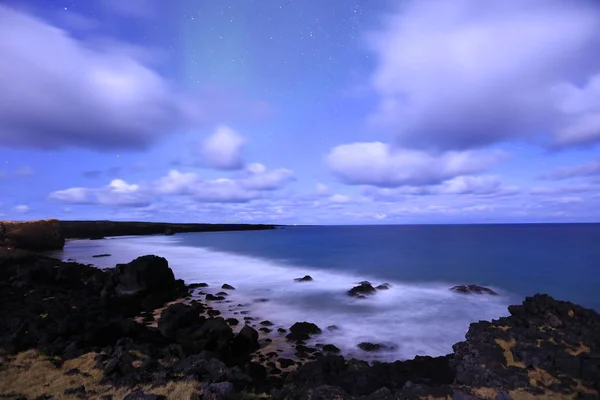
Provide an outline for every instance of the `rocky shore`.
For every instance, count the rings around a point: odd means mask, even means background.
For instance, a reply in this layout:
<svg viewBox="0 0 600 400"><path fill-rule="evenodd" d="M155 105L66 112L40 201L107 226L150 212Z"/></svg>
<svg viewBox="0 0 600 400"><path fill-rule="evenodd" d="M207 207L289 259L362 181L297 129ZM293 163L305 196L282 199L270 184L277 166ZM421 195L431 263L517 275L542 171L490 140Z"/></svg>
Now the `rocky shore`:
<svg viewBox="0 0 600 400"><path fill-rule="evenodd" d="M200 232L268 230L278 228L278 225L250 224L213 224L130 222L100 221L61 221L54 219L40 220L19 222L11 221L0 221L0 246L6 246L39 251L50 250L58 250L63 248L65 244L65 239L100 239L111 236L146 235L162 234L169 235L177 233Z"/></svg>
<svg viewBox="0 0 600 400"><path fill-rule="evenodd" d="M482 321L471 325L464 341L454 345L454 353L441 357L417 357L411 360L371 364L337 355L335 344L311 348L307 340L328 327L318 327L308 321L301 321L281 331L280 339L265 339L264 331L277 328L271 321L252 321L252 317L223 318L216 305L228 307L227 292L236 289L226 283L212 291L201 283L188 284L176 279L165 258L152 255L143 256L111 269L102 270L73 262L65 262L15 248L0 247L0 398L15 399L222 399L359 399L363 400L412 399L597 399L600 388L600 315L594 311L544 295L529 297L520 305L508 307L509 316L490 322ZM286 345L291 351L281 351Z"/></svg>

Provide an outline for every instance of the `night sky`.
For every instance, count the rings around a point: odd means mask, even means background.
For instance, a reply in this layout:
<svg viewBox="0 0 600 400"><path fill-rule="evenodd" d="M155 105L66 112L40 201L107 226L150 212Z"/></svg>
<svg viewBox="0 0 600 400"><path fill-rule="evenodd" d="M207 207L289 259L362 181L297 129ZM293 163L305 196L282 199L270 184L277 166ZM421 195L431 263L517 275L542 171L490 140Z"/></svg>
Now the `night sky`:
<svg viewBox="0 0 600 400"><path fill-rule="evenodd" d="M96 0L5 0L0 3L0 219L101 219L191 222L235 222L303 224L458 223L515 222L600 222L600 2L589 0L507 0L483 3L479 0Z"/></svg>

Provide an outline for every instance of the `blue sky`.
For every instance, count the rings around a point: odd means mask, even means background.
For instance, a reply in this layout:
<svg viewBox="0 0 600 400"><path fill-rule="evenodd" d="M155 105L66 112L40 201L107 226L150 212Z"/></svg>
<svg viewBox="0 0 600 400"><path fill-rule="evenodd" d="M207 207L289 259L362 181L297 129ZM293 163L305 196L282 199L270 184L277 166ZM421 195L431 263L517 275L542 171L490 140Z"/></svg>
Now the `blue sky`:
<svg viewBox="0 0 600 400"><path fill-rule="evenodd" d="M111 0L43 1L7 0L0 7L0 219L64 218L198 222L229 222L321 224L540 222L598 222L600 218L600 6L596 1L510 0L482 5L478 0L331 1L313 0Z"/></svg>

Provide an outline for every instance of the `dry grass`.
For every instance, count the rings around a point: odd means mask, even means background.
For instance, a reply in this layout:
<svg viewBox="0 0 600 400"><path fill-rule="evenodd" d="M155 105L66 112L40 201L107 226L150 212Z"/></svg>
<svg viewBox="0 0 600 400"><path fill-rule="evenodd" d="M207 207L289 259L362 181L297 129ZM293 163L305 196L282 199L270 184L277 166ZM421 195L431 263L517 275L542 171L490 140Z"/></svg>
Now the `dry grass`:
<svg viewBox="0 0 600 400"><path fill-rule="evenodd" d="M540 384L547 387L555 383L559 383L559 380L549 374L546 370L540 368L536 368L528 372L528 375L530 379L530 386L537 386Z"/></svg>
<svg viewBox="0 0 600 400"><path fill-rule="evenodd" d="M504 326L506 325L500 326L498 326L494 325L490 327L494 328L499 329L505 332L509 330L511 328L508 326Z"/></svg>
<svg viewBox="0 0 600 400"><path fill-rule="evenodd" d="M504 356L506 360L507 366L512 366L522 368L527 367L521 362L515 361L514 356L512 352L512 349L517 342L513 339L508 341L501 339L495 339L496 343L504 350Z"/></svg>
<svg viewBox="0 0 600 400"><path fill-rule="evenodd" d="M495 390L491 388L486 388L480 387L482 388L473 388L472 390L472 394L483 400L494 400L497 394L496 390Z"/></svg>
<svg viewBox="0 0 600 400"><path fill-rule="evenodd" d="M0 393L17 393L32 398L45 394L53 395L57 398L70 398L63 394L65 388L76 387L84 385L87 391L93 391L98 394L89 399L100 399L101 395L111 394L116 399L122 398L127 394L138 389L157 394L165 395L169 399L189 399L191 394L199 391L198 382L188 381L169 382L166 386L153 389L149 386L142 386L134 388L118 388L100 384L103 374L101 370L94 369L96 353L88 353L76 359L66 361L60 368L55 367L47 358L35 351L31 350L3 360L3 367L0 371ZM80 369L81 374L67 376L64 372L74 368Z"/></svg>
<svg viewBox="0 0 600 400"><path fill-rule="evenodd" d="M572 400L576 398L576 394L564 394L552 392L546 392L540 395L535 395L526 391L523 389L516 389L518 390L508 391L509 396L514 400Z"/></svg>
<svg viewBox="0 0 600 400"><path fill-rule="evenodd" d="M580 344L577 348L573 348L568 345L564 344L566 345L566 351L570 354L574 356L577 356L584 353L588 353L592 350L589 347L582 343L580 343Z"/></svg>

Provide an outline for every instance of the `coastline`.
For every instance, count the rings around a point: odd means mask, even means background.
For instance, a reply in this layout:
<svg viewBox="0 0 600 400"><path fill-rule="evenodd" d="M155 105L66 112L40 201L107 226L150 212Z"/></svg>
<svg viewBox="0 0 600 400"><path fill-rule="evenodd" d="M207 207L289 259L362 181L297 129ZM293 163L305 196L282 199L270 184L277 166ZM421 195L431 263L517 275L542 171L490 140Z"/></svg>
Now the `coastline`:
<svg viewBox="0 0 600 400"><path fill-rule="evenodd" d="M0 246L0 308L0 394L4 398L79 398L126 399L141 398L140 389L148 398L203 399L436 399L597 399L600 388L600 316L595 311L539 294L508 308L510 316L471 324L464 341L455 344L453 353L439 357L419 356L407 361L369 363L336 355L335 343L320 347L307 345L309 339L318 336L325 326L317 327L304 320L289 327L277 326L276 321L252 320L252 304L239 304L228 299L235 290L225 282L217 286L177 280L165 259L158 256L142 256L128 263L102 270L75 262L66 262L23 250Z"/></svg>

